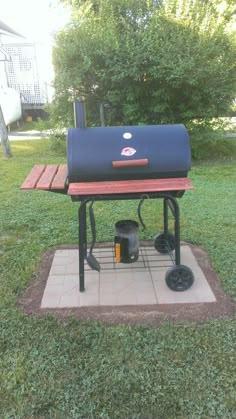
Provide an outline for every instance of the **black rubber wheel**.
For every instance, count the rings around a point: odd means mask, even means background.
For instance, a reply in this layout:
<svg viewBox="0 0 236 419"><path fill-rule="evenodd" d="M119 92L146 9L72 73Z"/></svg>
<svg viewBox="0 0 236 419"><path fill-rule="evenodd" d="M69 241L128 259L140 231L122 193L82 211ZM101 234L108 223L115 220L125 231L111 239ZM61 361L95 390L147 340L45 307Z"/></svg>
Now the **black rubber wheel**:
<svg viewBox="0 0 236 419"><path fill-rule="evenodd" d="M179 292L185 291L191 287L194 281L194 277L193 273L190 268L184 265L178 265L170 268L166 273L166 275L165 280L167 285L171 290Z"/></svg>
<svg viewBox="0 0 236 419"><path fill-rule="evenodd" d="M167 241L163 232L161 232L156 235L154 239L154 246L155 248L159 253L166 254L175 249L175 237L172 233L168 233L167 236Z"/></svg>

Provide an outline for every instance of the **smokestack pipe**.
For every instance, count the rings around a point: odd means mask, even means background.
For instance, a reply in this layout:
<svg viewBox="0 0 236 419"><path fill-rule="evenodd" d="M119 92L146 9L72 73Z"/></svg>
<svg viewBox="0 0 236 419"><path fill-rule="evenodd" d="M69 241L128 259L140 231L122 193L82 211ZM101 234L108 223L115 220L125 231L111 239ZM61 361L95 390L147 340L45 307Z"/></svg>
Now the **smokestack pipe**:
<svg viewBox="0 0 236 419"><path fill-rule="evenodd" d="M86 128L86 113L85 106L84 102L80 101L75 101L73 105L74 105L74 115L75 127L78 128Z"/></svg>

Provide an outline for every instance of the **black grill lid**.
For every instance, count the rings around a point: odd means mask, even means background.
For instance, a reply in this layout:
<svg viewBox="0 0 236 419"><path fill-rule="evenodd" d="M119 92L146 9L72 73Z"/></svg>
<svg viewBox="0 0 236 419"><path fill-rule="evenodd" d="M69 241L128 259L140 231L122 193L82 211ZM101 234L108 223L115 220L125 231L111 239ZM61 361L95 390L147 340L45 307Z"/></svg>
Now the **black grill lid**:
<svg viewBox="0 0 236 419"><path fill-rule="evenodd" d="M191 166L191 157L189 137L186 128L181 124L173 124L171 125L135 126L101 127L91 128L72 128L68 130L67 147L68 173L70 182L136 179L159 178L186 177Z"/></svg>

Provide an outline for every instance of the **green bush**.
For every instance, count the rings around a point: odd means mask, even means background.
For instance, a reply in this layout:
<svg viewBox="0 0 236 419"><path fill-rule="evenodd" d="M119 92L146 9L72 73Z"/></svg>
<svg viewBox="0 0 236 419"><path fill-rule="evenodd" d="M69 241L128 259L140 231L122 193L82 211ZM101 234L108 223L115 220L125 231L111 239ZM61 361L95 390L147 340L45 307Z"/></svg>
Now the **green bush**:
<svg viewBox="0 0 236 419"><path fill-rule="evenodd" d="M190 121L186 124L188 132L189 132L191 141L192 159L196 161L203 160L208 160L221 158L229 158L236 155L236 143L235 139L225 138L226 122L221 119L217 118L218 119L208 119L194 120Z"/></svg>
<svg viewBox="0 0 236 419"><path fill-rule="evenodd" d="M106 125L148 124L168 122L184 122L196 118L219 116L226 114L236 94L235 34L231 26L233 3L229 0L223 9L218 0L207 2L200 0L167 0L163 2L158 1L134 0L92 0L76 1L68 1L72 4L74 13L69 24L56 37L54 53L55 79L55 101L57 105L57 117L67 124L72 116L72 100L84 98L89 104L88 109L94 109L88 112L88 125L97 124L94 120L94 110L100 103L104 103L106 108Z"/></svg>
<svg viewBox="0 0 236 419"><path fill-rule="evenodd" d="M58 115L58 109L59 103L53 103L46 106L45 109L49 116L48 120L38 120L36 124L36 128L40 131L48 131L48 136L50 140L50 149L55 152L59 155L65 155L66 149L66 129L65 120L60 119Z"/></svg>

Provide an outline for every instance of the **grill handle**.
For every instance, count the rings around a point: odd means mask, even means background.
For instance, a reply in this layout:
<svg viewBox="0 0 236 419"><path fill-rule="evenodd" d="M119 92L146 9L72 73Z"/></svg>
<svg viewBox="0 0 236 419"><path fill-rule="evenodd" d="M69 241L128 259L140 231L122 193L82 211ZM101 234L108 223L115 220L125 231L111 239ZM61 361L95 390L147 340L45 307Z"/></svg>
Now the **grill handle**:
<svg viewBox="0 0 236 419"><path fill-rule="evenodd" d="M137 159L135 160L126 160L116 161L112 161L112 167L115 168L131 167L146 166L149 164L149 160L147 159Z"/></svg>

